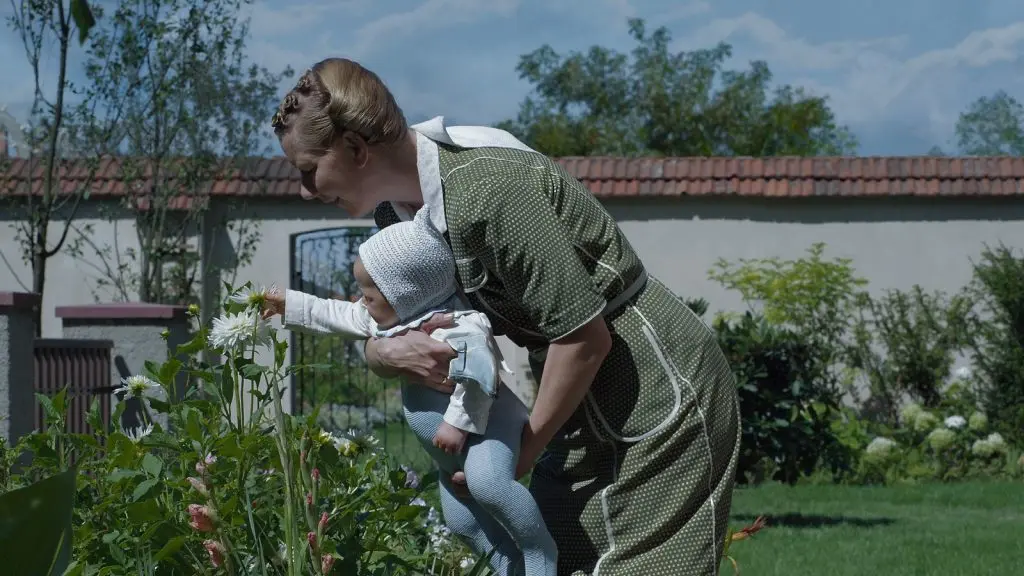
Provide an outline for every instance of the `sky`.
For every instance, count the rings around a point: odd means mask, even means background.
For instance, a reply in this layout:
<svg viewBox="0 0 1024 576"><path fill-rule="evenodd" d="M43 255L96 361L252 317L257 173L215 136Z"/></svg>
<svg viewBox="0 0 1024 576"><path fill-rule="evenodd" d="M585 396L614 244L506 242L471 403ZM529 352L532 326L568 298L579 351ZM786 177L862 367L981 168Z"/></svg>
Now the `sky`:
<svg viewBox="0 0 1024 576"><path fill-rule="evenodd" d="M599 45L625 52L633 47L626 28L628 17L645 18L649 27L666 26L672 34L674 51L710 48L722 40L734 46L729 68L746 68L751 60L765 59L778 83L800 86L817 95L827 96L839 122L848 126L860 140L860 155L922 155L934 146L955 150L954 125L960 113L975 99L1003 90L1024 101L1024 2L1017 0L719 0L715 2L668 0L280 0L253 3L242 16L251 19L250 59L274 71L291 65L298 73L325 56L350 57L378 73L391 88L412 123L439 115L460 124L490 124L513 116L531 87L514 71L520 56L548 43L560 54ZM0 33L0 105L19 118L25 116L32 93L32 77L16 33L5 27ZM10 2L0 3L0 16L10 15Z"/></svg>

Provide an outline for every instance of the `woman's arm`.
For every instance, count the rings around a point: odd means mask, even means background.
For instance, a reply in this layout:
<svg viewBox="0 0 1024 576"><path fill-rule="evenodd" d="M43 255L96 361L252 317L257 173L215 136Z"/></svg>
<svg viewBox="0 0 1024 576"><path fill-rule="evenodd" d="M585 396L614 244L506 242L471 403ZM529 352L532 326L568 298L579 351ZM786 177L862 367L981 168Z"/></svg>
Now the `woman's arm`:
<svg viewBox="0 0 1024 576"><path fill-rule="evenodd" d="M524 433L517 473L517 478L522 476L532 468L534 462L557 432L582 402L612 346L611 336L603 316L598 316L572 333L549 344L544 370L528 426Z"/></svg>

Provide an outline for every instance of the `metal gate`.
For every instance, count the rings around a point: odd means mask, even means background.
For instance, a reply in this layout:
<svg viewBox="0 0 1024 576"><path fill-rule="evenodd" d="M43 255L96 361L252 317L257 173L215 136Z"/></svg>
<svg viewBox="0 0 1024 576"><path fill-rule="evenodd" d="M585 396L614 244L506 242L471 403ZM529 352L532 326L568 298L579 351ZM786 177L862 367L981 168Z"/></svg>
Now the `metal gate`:
<svg viewBox="0 0 1024 576"><path fill-rule="evenodd" d="M292 362L296 365L320 365L330 368L318 370L296 370L291 376L292 407L295 414L310 414L316 406L320 408L319 421L325 429L343 432L351 429L372 432L389 452L401 462L422 469L429 464L429 459L407 427L402 414L400 384L396 381L383 379L370 372L365 363L362 341L348 341L336 336L323 336L293 332L291 336ZM356 301L359 297L359 290L351 272L360 244L377 230L372 227L350 227L316 231L294 236L291 289L322 297Z"/></svg>

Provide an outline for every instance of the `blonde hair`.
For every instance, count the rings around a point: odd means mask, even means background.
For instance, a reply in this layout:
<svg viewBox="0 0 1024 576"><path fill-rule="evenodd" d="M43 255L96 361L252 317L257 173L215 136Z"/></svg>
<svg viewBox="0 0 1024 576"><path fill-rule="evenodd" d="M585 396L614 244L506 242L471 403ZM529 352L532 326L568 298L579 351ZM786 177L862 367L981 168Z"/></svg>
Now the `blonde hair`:
<svg viewBox="0 0 1024 576"><path fill-rule="evenodd" d="M296 130L294 137L298 145L315 153L324 153L343 132L348 131L358 134L369 144L392 144L401 140L409 128L405 118L392 94L376 74L353 61L341 58L329 58L319 62L300 76L295 87L286 95L271 122L276 134L279 138L291 130Z"/></svg>

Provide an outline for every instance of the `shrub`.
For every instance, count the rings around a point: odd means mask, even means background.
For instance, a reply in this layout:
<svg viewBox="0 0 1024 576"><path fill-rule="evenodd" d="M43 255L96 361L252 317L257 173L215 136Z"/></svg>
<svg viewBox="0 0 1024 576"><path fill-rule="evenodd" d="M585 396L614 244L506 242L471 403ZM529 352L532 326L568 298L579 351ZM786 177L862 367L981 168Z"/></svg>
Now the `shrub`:
<svg viewBox="0 0 1024 576"><path fill-rule="evenodd" d="M121 392L141 405L139 428L114 430L101 420L97 401L87 417L96 435L66 433L66 416L70 402L64 393L38 397L46 415L47 427L24 438L14 450L32 455L32 466L14 473L5 489L25 488L70 468L78 472L74 498L74 560L67 574L288 574L461 574L465 550L437 533L418 494L432 484L394 464L377 448L375 438L360 433L334 434L319 427L317 413L303 418L285 414L280 403L286 346L257 314L262 292L247 290L234 294L211 329L201 328L193 340L178 349L180 356L161 365L147 362L146 373L125 379ZM211 366L192 359L205 349L226 361ZM264 366L255 361L260 350L273 351L274 365ZM129 402L119 402L113 420L119 422ZM179 374L188 380L183 396L177 396Z"/></svg>
<svg viewBox="0 0 1024 576"><path fill-rule="evenodd" d="M1005 246L1001 245L997 249L985 248L980 261L974 264L974 278L967 292L976 304L970 318L972 360L974 364L982 403L996 429L1016 444L1024 443L1024 259Z"/></svg>
<svg viewBox="0 0 1024 576"><path fill-rule="evenodd" d="M758 482L766 478L792 484L811 472L828 454L837 454L838 444L830 424L837 407L832 397L811 377L812 351L794 332L773 325L765 318L749 313L737 319L720 318L714 323L720 343L736 376L742 419L741 449L737 479L741 482Z"/></svg>
<svg viewBox="0 0 1024 576"><path fill-rule="evenodd" d="M872 398L887 423L896 424L896 413L903 398L907 397L930 408L937 407L943 398L942 389L949 376L955 353L966 345L966 315L969 308L968 300L962 296L947 298L941 293L928 294L916 284L909 292L890 290L880 297L873 298L866 294L861 295L859 318L854 327L854 339L849 351L850 365L866 373Z"/></svg>
<svg viewBox="0 0 1024 576"><path fill-rule="evenodd" d="M873 432L870 440L860 445L857 472L851 479L863 483L887 483L934 480L945 481L982 477L991 478L1020 477L1024 471L1018 458L1019 454L999 433L989 430L983 414L975 411L968 416L940 409L929 410L916 403L910 403L901 410L899 426L893 427L861 421Z"/></svg>
<svg viewBox="0 0 1024 576"><path fill-rule="evenodd" d="M806 362L807 375L820 384L837 400L842 395L845 376L843 368L847 337L855 316L859 291L867 281L856 275L849 259L839 258L828 260L823 257L825 245L817 242L809 248L805 258L787 261L776 258L741 260L736 265L720 259L709 273L709 277L727 288L739 291L744 301L753 311L762 313L767 322L788 328L803 342L809 356Z"/></svg>

